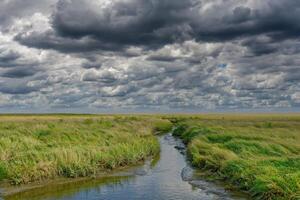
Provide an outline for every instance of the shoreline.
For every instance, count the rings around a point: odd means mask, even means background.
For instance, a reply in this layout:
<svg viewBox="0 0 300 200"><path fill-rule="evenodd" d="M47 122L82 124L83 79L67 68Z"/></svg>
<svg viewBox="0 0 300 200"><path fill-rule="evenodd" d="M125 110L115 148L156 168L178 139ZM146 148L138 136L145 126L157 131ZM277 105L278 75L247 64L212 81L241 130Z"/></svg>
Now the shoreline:
<svg viewBox="0 0 300 200"><path fill-rule="evenodd" d="M0 183L0 197L6 199L10 199L21 194L24 194L38 190L42 190L43 191L48 189L51 187L57 188L58 187L64 187L62 186L81 184L85 182L89 182L93 181L98 182L105 181L108 179L114 179L129 178L137 175L137 171L143 167L149 165L156 160L154 158L160 155L156 155L140 162L134 165L130 165L122 167L119 167L115 169L106 171L102 171L98 173L93 178L92 176L72 178L58 177L42 181L39 181L27 184L20 185L14 186L8 183L9 182L4 182Z"/></svg>

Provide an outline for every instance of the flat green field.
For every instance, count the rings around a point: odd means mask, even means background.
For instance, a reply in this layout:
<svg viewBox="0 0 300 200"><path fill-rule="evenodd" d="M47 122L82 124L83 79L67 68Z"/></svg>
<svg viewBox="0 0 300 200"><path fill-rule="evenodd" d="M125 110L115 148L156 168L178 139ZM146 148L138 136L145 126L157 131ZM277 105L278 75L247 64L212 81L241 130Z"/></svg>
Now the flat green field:
<svg viewBox="0 0 300 200"><path fill-rule="evenodd" d="M0 118L0 181L8 182L12 184L23 184L46 179L58 177L77 177L92 176L102 170L112 169L124 166L136 164L150 156L155 155L159 153L159 144L154 134L162 131L166 131L170 129L172 125L168 120L144 116L111 116L77 115L2 115Z"/></svg>
<svg viewBox="0 0 300 200"><path fill-rule="evenodd" d="M250 193L256 199L296 200L300 198L300 114L208 114L204 115L0 115L0 182L7 182L11 184L24 184L59 177L77 177L94 176L99 172L139 163L149 157L159 153L159 144L155 134L167 132L175 125L174 134L182 139L188 146L188 155L193 165L202 169L210 177L220 179Z"/></svg>
<svg viewBox="0 0 300 200"><path fill-rule="evenodd" d="M214 115L174 116L170 118L177 127L174 133L185 141L188 145L188 153L193 165L202 169L214 177L218 178L235 185L246 191L250 192L253 197L259 199L278 199L283 200L300 199L300 115L295 114L249 115L227 114L229 115Z"/></svg>

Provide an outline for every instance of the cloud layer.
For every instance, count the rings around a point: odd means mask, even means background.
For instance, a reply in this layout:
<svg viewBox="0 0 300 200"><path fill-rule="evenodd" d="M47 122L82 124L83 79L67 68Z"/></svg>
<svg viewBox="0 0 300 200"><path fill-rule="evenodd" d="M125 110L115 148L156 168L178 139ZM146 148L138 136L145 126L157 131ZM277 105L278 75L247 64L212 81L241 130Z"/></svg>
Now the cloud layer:
<svg viewBox="0 0 300 200"><path fill-rule="evenodd" d="M300 106L300 22L300 4L296 1L267 0L262 2L254 0L126 0L50 0L42 1L28 0L25 4L18 0L4 0L0 8L0 110L7 111L29 110L40 111L100 112L139 111L207 111L224 110L228 111L245 109L252 110L274 110L281 109L297 110Z"/></svg>

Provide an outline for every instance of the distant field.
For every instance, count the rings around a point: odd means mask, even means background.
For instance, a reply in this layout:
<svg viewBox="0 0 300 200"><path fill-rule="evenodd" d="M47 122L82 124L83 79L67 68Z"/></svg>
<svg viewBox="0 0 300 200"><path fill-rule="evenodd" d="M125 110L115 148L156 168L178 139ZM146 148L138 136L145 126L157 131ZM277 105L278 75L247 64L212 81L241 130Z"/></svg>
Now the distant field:
<svg viewBox="0 0 300 200"><path fill-rule="evenodd" d="M237 115L239 114L217 115L195 115L191 116L185 115L175 116L169 117L177 127L173 133L183 139L188 145L188 152L192 162L196 166L210 173L209 174L238 186L242 189L250 192L256 199L278 199L283 200L300 199L300 114L267 114L261 115L249 114Z"/></svg>
<svg viewBox="0 0 300 200"><path fill-rule="evenodd" d="M0 181L6 180L12 184L22 184L52 178L59 176L66 177L75 177L92 176L102 170L112 169L128 165L135 164L145 159L149 156L159 154L159 144L154 134L159 132L168 131L171 127L171 123L158 117L156 118L144 116L121 116L115 115L111 116L83 115L0 115Z"/></svg>

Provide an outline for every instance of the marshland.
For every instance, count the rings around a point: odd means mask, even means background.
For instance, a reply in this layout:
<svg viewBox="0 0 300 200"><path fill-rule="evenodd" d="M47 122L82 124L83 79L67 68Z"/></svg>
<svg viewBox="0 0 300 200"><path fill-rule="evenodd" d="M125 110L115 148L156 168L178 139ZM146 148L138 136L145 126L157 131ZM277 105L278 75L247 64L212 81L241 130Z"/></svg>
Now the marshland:
<svg viewBox="0 0 300 200"><path fill-rule="evenodd" d="M56 115L0 115L0 167L1 193L5 199L80 199L78 195L86 194L85 199L92 199L85 190L92 191L101 199L111 199L113 194L133 199L137 194L131 193L133 188L138 187L145 192L144 199L163 199L176 197L194 199L210 199L214 198L231 199L274 199L278 200L293 199L300 199L300 114L234 114L172 115ZM41 198L38 192L28 192L27 187L36 191L47 191L47 182L52 181L51 188L55 188L54 181L62 179L69 180L65 190L72 188L71 194L65 192L58 186L61 196L52 190L46 198ZM113 175L117 171L128 170L123 182L123 175ZM143 173L131 173L133 169L144 169ZM45 188L36 188L33 186L43 184ZM103 175L112 175L111 180ZM186 177L185 172L193 174ZM83 181L84 177L84 184L77 184ZM106 189L111 192L105 194Z"/></svg>

